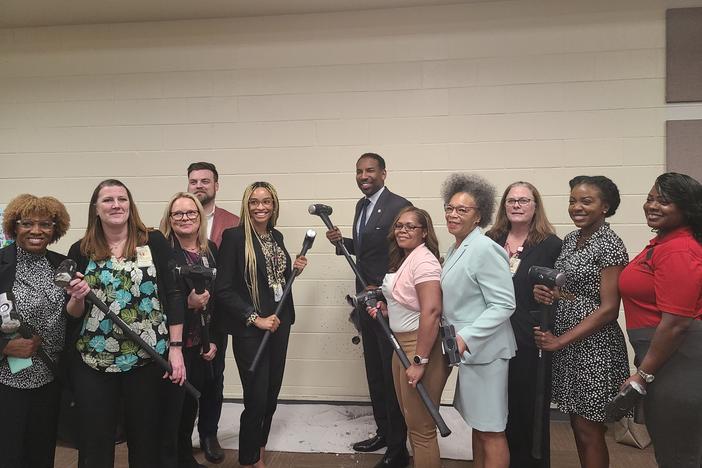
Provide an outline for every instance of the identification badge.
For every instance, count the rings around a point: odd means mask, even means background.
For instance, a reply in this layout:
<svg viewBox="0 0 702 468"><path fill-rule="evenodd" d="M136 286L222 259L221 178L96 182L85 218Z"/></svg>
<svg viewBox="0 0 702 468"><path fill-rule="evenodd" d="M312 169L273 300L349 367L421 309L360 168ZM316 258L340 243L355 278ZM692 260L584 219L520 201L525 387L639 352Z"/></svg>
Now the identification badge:
<svg viewBox="0 0 702 468"><path fill-rule="evenodd" d="M509 258L509 267L510 271L513 276L515 275L518 269L521 262L521 261L522 260L517 257L514 256Z"/></svg>
<svg viewBox="0 0 702 468"><path fill-rule="evenodd" d="M515 275L518 269L521 262L520 256L523 250L523 246L519 246L516 251L509 259L509 268L512 275L513 276Z"/></svg>
<svg viewBox="0 0 702 468"><path fill-rule="evenodd" d="M137 267L141 268L148 267L153 265L153 261L151 252L150 248L147 244L146 246L141 246L136 248L137 258Z"/></svg>
<svg viewBox="0 0 702 468"><path fill-rule="evenodd" d="M283 288L281 284L280 283L276 283L271 287L273 288L274 296L274 300L275 302L279 302L282 298L283 294Z"/></svg>

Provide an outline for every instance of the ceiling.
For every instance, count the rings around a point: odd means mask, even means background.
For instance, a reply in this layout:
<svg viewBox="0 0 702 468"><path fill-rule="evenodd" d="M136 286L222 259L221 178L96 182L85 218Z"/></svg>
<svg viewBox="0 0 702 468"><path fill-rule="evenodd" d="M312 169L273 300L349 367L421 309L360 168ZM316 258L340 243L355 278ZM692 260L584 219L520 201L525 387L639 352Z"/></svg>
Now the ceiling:
<svg viewBox="0 0 702 468"><path fill-rule="evenodd" d="M496 0L0 0L0 28L10 28L67 25L159 21L243 17L335 12L465 3L475 3L490 2Z"/></svg>

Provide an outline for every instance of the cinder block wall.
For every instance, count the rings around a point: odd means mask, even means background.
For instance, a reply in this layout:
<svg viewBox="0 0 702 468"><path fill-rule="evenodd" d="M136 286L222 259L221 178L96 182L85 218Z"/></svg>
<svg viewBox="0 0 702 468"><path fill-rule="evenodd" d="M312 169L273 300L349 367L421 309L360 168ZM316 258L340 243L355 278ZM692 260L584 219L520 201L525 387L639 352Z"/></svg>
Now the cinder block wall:
<svg viewBox="0 0 702 468"><path fill-rule="evenodd" d="M485 175L501 189L513 180L532 180L545 196L548 214L563 235L572 229L566 210L568 178L581 173L610 175L624 194L620 211L611 221L633 254L652 236L643 222L641 204L656 175L664 171L664 12L666 7L700 5L701 1L626 0L618 1L531 1L525 0L344 13L235 19L0 30L0 205L22 192L54 195L67 204L73 219L71 232L55 248L63 252L81 236L86 224L87 202L94 186L105 177L119 177L131 188L146 222L157 227L167 198L186 187L185 169L190 161L207 160L216 163L221 173L218 205L238 213L243 186L258 179L274 182L282 199L280 225L290 252L298 251L306 228L315 227L321 235L309 256L310 266L294 287L299 316L292 335L282 398L318 400L367 400L367 394L360 347L353 346L343 296L354 287L349 268L324 239L320 220L307 214L306 207L316 201L334 206L333 220L348 234L358 193L354 179L354 162L362 152L375 151L387 157L389 187L434 215L444 252L449 243L438 194L441 181L452 171L473 171ZM226 395L242 395L234 362L229 353Z"/></svg>

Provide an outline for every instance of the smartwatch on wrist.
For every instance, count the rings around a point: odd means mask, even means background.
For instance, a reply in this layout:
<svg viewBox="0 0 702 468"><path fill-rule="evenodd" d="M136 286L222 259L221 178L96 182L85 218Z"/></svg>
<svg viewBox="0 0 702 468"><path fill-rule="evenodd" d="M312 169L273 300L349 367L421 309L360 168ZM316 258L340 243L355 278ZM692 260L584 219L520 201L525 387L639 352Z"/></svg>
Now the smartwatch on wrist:
<svg viewBox="0 0 702 468"><path fill-rule="evenodd" d="M429 359L428 358L424 358L418 355L415 355L413 359L413 362L417 365L423 365L428 363L429 361Z"/></svg>

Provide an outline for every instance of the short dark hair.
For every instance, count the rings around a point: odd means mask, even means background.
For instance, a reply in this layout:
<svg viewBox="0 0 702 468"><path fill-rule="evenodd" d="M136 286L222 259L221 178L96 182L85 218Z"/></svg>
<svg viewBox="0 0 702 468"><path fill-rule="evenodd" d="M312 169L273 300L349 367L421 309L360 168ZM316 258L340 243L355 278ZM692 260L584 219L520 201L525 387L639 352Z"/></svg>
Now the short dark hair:
<svg viewBox="0 0 702 468"><path fill-rule="evenodd" d="M381 170L385 170L386 168L386 164L384 158L379 155L375 153L372 153L368 152L370 153L365 153L361 155L357 161L357 162L363 159L367 158L374 159L378 164Z"/></svg>
<svg viewBox="0 0 702 468"><path fill-rule="evenodd" d="M668 201L674 203L682 213L684 221L692 230L694 236L698 242L702 243L702 184L695 179L687 175L673 172L669 172L658 176L654 184L659 194Z"/></svg>
<svg viewBox="0 0 702 468"><path fill-rule="evenodd" d="M187 170L188 177L192 171L199 170L210 170L213 174L215 182L218 182L218 173L215 165L211 163L207 162L197 162L190 164Z"/></svg>
<svg viewBox="0 0 702 468"><path fill-rule="evenodd" d="M472 196L475 201L477 209L480 214L480 219L478 226L483 228L490 224L495 208L496 189L492 184L482 177L474 174L454 173L449 176L442 185L441 193L444 204L448 204L453 196L458 193L467 193Z"/></svg>
<svg viewBox="0 0 702 468"><path fill-rule="evenodd" d="M581 175L575 177L569 181L570 190L579 185L590 185L595 187L600 191L602 199L607 203L608 209L605 214L605 218L613 216L620 204L620 194L617 186L612 180L605 176L589 176Z"/></svg>

